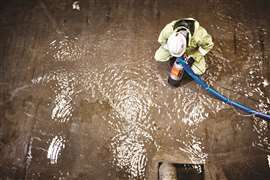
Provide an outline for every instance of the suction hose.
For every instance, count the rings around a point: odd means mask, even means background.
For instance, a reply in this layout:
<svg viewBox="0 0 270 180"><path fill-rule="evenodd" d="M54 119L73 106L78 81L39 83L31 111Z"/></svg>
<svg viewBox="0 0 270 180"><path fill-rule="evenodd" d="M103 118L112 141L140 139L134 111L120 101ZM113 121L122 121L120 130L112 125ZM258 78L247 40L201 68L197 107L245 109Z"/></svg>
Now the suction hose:
<svg viewBox="0 0 270 180"><path fill-rule="evenodd" d="M244 105L238 102L234 101L223 95L219 92L213 88L211 87L197 75L193 72L189 65L188 65L183 57L179 57L176 61L177 61L182 65L185 72L186 73L198 84L210 94L212 95L216 98L224 102L224 103L228 104L245 112L249 114L263 119L267 121L270 121L270 115L259 112Z"/></svg>

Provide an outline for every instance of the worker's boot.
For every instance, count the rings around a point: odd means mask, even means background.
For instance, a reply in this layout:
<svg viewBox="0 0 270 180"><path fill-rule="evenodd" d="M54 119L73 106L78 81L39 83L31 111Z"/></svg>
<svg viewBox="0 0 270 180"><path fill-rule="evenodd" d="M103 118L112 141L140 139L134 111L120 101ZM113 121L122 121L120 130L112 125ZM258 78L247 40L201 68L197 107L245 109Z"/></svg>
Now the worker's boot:
<svg viewBox="0 0 270 180"><path fill-rule="evenodd" d="M159 180L177 180L177 175L176 168L173 164L166 162L164 162L160 165L159 170Z"/></svg>

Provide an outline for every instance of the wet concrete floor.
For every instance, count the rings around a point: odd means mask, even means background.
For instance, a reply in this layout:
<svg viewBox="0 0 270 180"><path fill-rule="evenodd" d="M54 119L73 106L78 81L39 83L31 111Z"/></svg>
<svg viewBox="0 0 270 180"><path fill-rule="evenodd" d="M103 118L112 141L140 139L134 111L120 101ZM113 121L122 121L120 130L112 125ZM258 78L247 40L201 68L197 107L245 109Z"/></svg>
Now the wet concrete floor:
<svg viewBox="0 0 270 180"><path fill-rule="evenodd" d="M220 0L216 1L210 0L166 0L81 0L77 2L70 0L47 0L25 1L10 0L1 2L0 14L0 179L6 180L33 179L84 179L88 180L121 179L157 179L157 164L162 160L180 163L204 164L205 179L270 180L270 136L269 123L260 119L248 116L212 98L193 82L187 83L183 87L175 89L167 85L167 65L155 62L153 56L158 45L157 38L162 27L172 20L182 17L194 17L204 26L213 37L215 46L207 58L208 70L203 79L226 95L245 104L264 112L270 112L270 58L270 35L270 3L266 0L254 1L242 0L230 1Z"/></svg>

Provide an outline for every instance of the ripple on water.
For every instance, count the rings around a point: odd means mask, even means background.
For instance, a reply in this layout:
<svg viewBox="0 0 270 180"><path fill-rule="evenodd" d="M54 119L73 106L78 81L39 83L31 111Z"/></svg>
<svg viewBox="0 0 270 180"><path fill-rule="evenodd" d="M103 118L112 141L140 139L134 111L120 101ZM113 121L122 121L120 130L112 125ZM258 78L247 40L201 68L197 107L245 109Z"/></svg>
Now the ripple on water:
<svg viewBox="0 0 270 180"><path fill-rule="evenodd" d="M60 70L58 71L46 74L43 76L38 77L32 80L32 83L37 85L38 84L47 85L51 88L52 88L55 94L55 97L48 97L53 100L52 101L50 105L52 108L51 115L51 119L56 121L59 122L65 122L69 121L72 116L73 108L72 103L74 94L74 90L76 75L73 73L69 73L64 70Z"/></svg>
<svg viewBox="0 0 270 180"><path fill-rule="evenodd" d="M74 87L76 83L83 87L83 90L88 92L93 98L105 98L109 100L110 106L114 109L109 113L110 119L108 122L111 128L117 134L112 138L110 146L113 158L113 164L128 174L131 179L144 178L149 155L148 146L153 146L157 144L154 134L157 129L153 127L152 118L155 114L151 111L154 107L161 116L178 123L182 123L190 127L180 133L187 134L178 149L186 152L190 155L190 159L197 163L204 163L208 156L203 145L204 139L195 135L198 125L208 118L210 113L216 113L225 107L224 104L200 92L195 92L187 87L175 89L170 89L167 85L166 81L148 64L107 64L101 69L80 69L76 72L58 71L33 79L33 84L51 84L48 82L54 82L52 87L54 94L51 104L52 109L51 114L51 119L60 122L68 122L72 116L73 110L72 101L76 92ZM226 83L229 79L221 74L229 74L244 82L242 78L252 70L250 76L254 77L261 76L261 65L244 67L243 71L235 71L230 59L223 57L222 49L219 49L214 52L210 61L213 65L214 69L207 72L206 79L210 84L220 79ZM76 45L78 40L67 37L63 40L56 40L50 43L48 55L55 61L75 61L81 58L81 49ZM56 163L61 151L65 146L65 142L63 136L55 136L50 144L47 157L51 160L51 163ZM258 136L258 140L254 142L254 145L269 150L269 140L267 137L267 126L260 121L255 121L254 129ZM255 83L254 81L246 81L247 88L254 88L253 94L257 93L265 103L265 96ZM244 85L240 83L235 85L234 89L240 89ZM244 41L250 41L250 38L243 38Z"/></svg>
<svg viewBox="0 0 270 180"><path fill-rule="evenodd" d="M235 100L240 99L244 99L246 104L259 111L266 113L270 113L270 100L266 95L269 90L268 81L270 80L266 76L268 70L265 68L267 56L265 56L264 41L267 34L266 30L261 27L256 27L251 29L244 24L240 22L231 22L235 24L234 31L235 50L238 58L231 57L231 60L227 61L221 68L226 69L229 64L231 71L229 71L230 77L234 77L229 81L223 81L226 83L222 83L230 90L225 93L230 93ZM269 126L266 121L258 118L253 117L252 124L254 134L252 134L254 138L252 143L253 147L258 148L266 152L270 153ZM224 15L222 17L218 15L222 23L226 22L227 20L231 21L231 19ZM219 60L224 60L224 56L220 53L215 53L216 59ZM245 113L239 115L239 119L245 119ZM209 79L214 81L218 78L209 77ZM216 77L221 78L226 78L226 76ZM232 86L228 88L228 84L232 84ZM241 121L239 121L238 124L240 126Z"/></svg>
<svg viewBox="0 0 270 180"><path fill-rule="evenodd" d="M121 67L109 67L105 69L104 74L105 74L100 80L100 89L103 95L111 101L113 109L114 109L110 116L114 121L112 124L112 128L118 133L112 140L111 147L114 158L113 163L118 167L127 171L130 178L135 178L144 177L145 173L146 164L148 160L147 157L147 151L144 144L154 141L150 131L152 130L146 129L150 123L150 116L149 112L152 100L148 90L147 81L145 81L147 74L146 69L139 66L133 67L129 65L126 65ZM108 76L109 73L112 76ZM145 76L141 76L143 73Z"/></svg>
<svg viewBox="0 0 270 180"><path fill-rule="evenodd" d="M51 119L56 123L65 123L69 121L72 117L74 109L73 104L73 100L75 93L75 82L76 76L74 73L68 72L62 69L54 72L50 72L44 75L33 79L32 82L34 85L38 85L49 88L53 92L51 97L44 97L50 100L48 105L51 110L51 116L50 114ZM51 141L47 151L47 157L50 161L50 164L57 164L63 150L66 146L66 137L63 133L63 135L54 135L56 136L49 141ZM61 133L61 129L58 129L60 133ZM63 126L64 129L68 127ZM45 133L51 133L50 131Z"/></svg>
<svg viewBox="0 0 270 180"><path fill-rule="evenodd" d="M73 109L72 104L73 97L74 93L74 76L66 74L67 73L59 73L61 74L57 74L56 77L57 82L55 92L56 96L53 102L54 105L52 111L51 118L56 121L63 122L69 121L69 120L72 116Z"/></svg>
<svg viewBox="0 0 270 180"><path fill-rule="evenodd" d="M117 134L112 138L111 149L114 158L113 163L119 168L126 171L130 176L130 178L141 178L145 177L146 165L148 162L149 151L146 145L154 146L158 149L160 145L155 138L154 134L157 129L153 127L153 121L162 119L152 119L152 113L151 108L154 108L167 119L192 126L190 130L187 128L183 134L188 134L186 141L182 142L181 151L187 152L192 160L197 163L204 162L208 154L204 152L204 148L202 144L203 140L196 136L194 132L199 124L208 117L210 111L213 113L217 112L225 106L222 103L199 92L199 93L187 88L172 89L164 85L164 80L160 78L157 73L153 73L151 67L147 65L140 65L129 64L125 65L109 65L101 72L92 71L93 74L89 74L85 75L93 78L87 78L86 89L91 89L95 91L98 89L104 98L108 99L113 109L110 115L111 119L110 125ZM211 106L205 108L210 102Z"/></svg>
<svg viewBox="0 0 270 180"><path fill-rule="evenodd" d="M82 49L79 45L78 47L78 38L74 38L67 36L62 37L64 38L53 40L54 41L50 42L49 47L46 53L49 58L50 59L54 61L58 61L62 62L67 61L71 62L80 60L80 59L82 55Z"/></svg>
<svg viewBox="0 0 270 180"><path fill-rule="evenodd" d="M253 129L257 135L254 141L253 142L253 146L256 147L257 147L269 153L270 153L270 145L269 132L269 128L268 123L267 121L263 121L260 119L255 119L253 126Z"/></svg>
<svg viewBox="0 0 270 180"><path fill-rule="evenodd" d="M47 158L49 159L51 164L56 164L61 153L61 152L65 147L65 139L61 136L55 136L51 141L49 148L48 147Z"/></svg>

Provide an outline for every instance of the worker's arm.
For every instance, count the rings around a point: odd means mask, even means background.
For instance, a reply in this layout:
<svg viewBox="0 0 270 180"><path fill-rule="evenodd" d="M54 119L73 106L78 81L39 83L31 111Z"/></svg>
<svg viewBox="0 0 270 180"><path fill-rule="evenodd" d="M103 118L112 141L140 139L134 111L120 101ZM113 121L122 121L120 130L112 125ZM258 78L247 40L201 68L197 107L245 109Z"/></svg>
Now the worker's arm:
<svg viewBox="0 0 270 180"><path fill-rule="evenodd" d="M213 48L214 44L212 40L212 38L203 27L200 26L197 31L195 36L196 36L197 43L198 47L196 51L189 56L192 57L193 57L195 61L200 61L203 56L204 56Z"/></svg>
<svg viewBox="0 0 270 180"><path fill-rule="evenodd" d="M166 45L166 43L169 37L173 32L173 25L175 22L176 21L172 21L172 22L168 24L164 27L160 33L159 38L158 36L158 41L162 46Z"/></svg>

